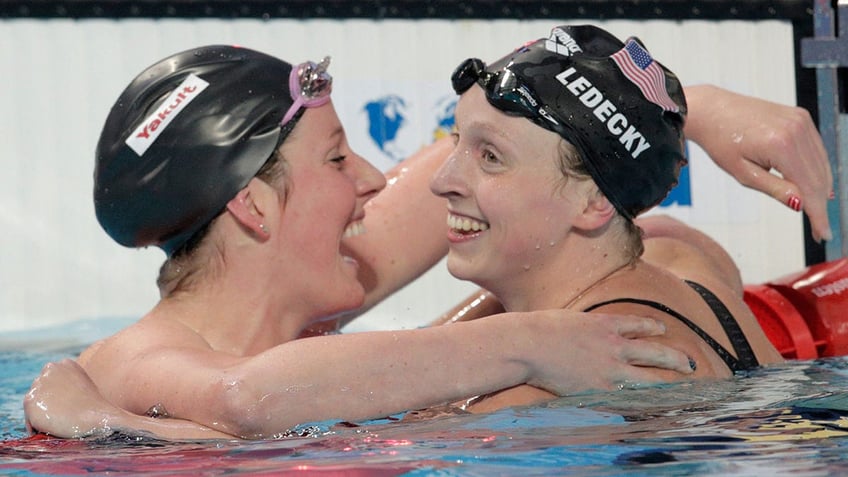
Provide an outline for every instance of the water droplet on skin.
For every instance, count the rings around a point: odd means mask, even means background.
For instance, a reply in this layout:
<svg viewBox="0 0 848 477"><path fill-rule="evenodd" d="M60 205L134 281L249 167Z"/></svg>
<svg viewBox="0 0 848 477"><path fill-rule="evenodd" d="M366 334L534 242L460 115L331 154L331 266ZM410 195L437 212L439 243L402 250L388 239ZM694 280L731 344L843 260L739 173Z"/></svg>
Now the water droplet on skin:
<svg viewBox="0 0 848 477"><path fill-rule="evenodd" d="M527 265L523 265L525 266L523 267L525 271L529 271L531 268L532 267L528 264L525 264Z"/></svg>

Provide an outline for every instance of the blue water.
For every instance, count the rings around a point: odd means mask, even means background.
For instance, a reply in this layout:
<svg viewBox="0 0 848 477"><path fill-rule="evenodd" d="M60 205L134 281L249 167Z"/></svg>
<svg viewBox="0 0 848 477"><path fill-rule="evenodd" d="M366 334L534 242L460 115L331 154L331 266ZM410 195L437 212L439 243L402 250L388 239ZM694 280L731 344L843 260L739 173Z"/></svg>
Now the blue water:
<svg viewBox="0 0 848 477"><path fill-rule="evenodd" d="M329 422L305 424L283 439L258 442L177 443L122 436L87 441L27 440L21 405L22 397L45 362L74 355L93 333L86 326L72 334L65 329L29 343L20 336L0 336L0 475L72 475L107 472L113 475L401 475L405 476L588 475L774 475L817 476L848 474L848 358L799 362L763 369L728 380L682 384L567 397L541 406L508 409L488 415L456 415L412 422L386 419L355 424Z"/></svg>

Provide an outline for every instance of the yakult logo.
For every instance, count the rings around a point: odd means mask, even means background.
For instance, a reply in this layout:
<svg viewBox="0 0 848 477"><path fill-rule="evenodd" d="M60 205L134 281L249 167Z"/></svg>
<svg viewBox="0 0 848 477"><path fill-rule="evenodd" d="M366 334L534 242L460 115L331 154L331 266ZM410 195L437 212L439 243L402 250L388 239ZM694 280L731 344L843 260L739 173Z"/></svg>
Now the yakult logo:
<svg viewBox="0 0 848 477"><path fill-rule="evenodd" d="M146 118L130 136L125 143L141 157L175 117L210 84L195 75L191 74L175 89L156 111Z"/></svg>

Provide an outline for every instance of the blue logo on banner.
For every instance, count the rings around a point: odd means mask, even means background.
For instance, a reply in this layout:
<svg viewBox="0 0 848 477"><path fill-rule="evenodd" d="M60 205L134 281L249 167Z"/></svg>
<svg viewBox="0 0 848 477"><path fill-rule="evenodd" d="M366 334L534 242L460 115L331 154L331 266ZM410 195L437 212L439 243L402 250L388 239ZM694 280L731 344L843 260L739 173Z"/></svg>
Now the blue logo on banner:
<svg viewBox="0 0 848 477"><path fill-rule="evenodd" d="M406 104L402 97L395 95L389 95L366 103L364 107L368 118L368 134L381 151L395 161L400 161L404 157L397 157L398 148L393 146L398 137L398 133L406 121Z"/></svg>
<svg viewBox="0 0 848 477"><path fill-rule="evenodd" d="M454 117L457 100L456 96L452 95L446 99L442 99L436 107L436 129L432 135L435 140L450 134L453 130L455 123L455 117Z"/></svg>

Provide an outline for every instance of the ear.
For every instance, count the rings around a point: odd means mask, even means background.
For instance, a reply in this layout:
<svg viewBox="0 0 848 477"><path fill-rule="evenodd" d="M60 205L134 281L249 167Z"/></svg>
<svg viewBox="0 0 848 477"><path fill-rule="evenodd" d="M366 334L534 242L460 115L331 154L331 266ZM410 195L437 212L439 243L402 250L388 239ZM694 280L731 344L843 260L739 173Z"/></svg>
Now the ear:
<svg viewBox="0 0 848 477"><path fill-rule="evenodd" d="M604 227L616 215L616 209L605 195L594 185L591 191L587 191L585 198L585 204L583 210L574 218L574 226L586 230L595 230Z"/></svg>
<svg viewBox="0 0 848 477"><path fill-rule="evenodd" d="M260 180L253 178L246 187L239 191L235 197L228 202L226 208L240 225L250 231L256 236L263 240L270 238L270 234L267 230L265 223L268 204L268 194L263 190L263 186L270 187Z"/></svg>

